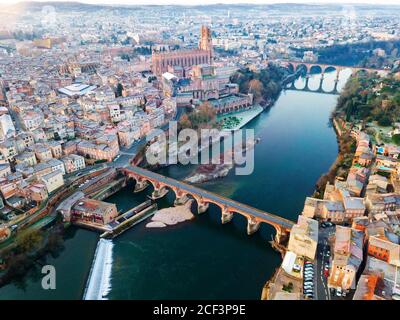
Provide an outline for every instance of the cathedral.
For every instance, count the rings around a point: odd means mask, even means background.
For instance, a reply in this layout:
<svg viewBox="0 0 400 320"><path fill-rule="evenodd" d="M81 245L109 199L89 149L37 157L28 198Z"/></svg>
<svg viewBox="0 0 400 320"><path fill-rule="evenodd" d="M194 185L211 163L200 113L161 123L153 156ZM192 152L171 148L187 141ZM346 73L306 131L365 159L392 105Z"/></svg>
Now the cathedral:
<svg viewBox="0 0 400 320"><path fill-rule="evenodd" d="M195 65L204 64L211 64L213 55L211 31L209 27L205 26L201 26L201 38L199 42L199 49L177 50L166 52L153 52L152 57L152 69L153 73L159 76L163 73L168 71L168 67L171 66L175 67L176 66L183 68L187 68L191 67Z"/></svg>

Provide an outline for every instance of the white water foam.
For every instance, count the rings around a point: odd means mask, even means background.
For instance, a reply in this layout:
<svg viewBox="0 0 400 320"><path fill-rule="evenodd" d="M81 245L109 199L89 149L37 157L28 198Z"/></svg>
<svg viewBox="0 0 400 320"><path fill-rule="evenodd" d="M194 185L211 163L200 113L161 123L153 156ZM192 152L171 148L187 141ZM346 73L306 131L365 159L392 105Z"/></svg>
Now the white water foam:
<svg viewBox="0 0 400 320"><path fill-rule="evenodd" d="M88 279L83 297L83 300L107 300L107 296L111 289L111 275L113 259L113 244L112 240L100 239L97 245L94 258Z"/></svg>

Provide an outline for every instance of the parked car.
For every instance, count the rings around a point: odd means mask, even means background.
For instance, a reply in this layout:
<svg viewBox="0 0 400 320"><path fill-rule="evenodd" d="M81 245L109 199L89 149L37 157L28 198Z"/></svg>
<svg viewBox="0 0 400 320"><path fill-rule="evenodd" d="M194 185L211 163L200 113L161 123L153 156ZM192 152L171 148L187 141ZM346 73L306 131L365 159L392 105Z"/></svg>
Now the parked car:
<svg viewBox="0 0 400 320"><path fill-rule="evenodd" d="M298 272L302 271L301 270L301 266L297 264L294 264L293 269L293 271Z"/></svg>

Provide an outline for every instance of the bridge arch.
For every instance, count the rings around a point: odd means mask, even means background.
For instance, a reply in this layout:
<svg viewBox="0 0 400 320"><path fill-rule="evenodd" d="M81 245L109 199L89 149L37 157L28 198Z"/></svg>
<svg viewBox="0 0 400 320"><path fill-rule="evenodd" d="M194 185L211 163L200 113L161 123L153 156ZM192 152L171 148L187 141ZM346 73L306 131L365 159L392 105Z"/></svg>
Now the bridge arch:
<svg viewBox="0 0 400 320"><path fill-rule="evenodd" d="M296 66L296 70L294 71L299 72L300 72L304 75L308 73L309 70L306 64L301 63Z"/></svg>
<svg viewBox="0 0 400 320"><path fill-rule="evenodd" d="M130 166L126 168L119 168L118 170L123 172L131 178L133 178L139 183L148 183L153 185L154 189L152 196L155 200L164 196L167 187L175 192L176 195L193 197L197 204L199 213L205 212L210 204L215 205L222 211L221 219L223 223L231 221L235 212L247 218L247 232L249 235L257 231L261 223L266 223L272 226L276 229L276 241L279 245L282 239L286 239L294 223L286 219L264 211L260 210L239 202L185 183L136 166Z"/></svg>
<svg viewBox="0 0 400 320"><path fill-rule="evenodd" d="M353 74L358 75L363 74L361 75L366 75L370 73L370 71L366 68L358 68L353 70Z"/></svg>
<svg viewBox="0 0 400 320"><path fill-rule="evenodd" d="M312 65L311 67L310 65L309 72L311 74L320 74L325 72L325 69L319 65Z"/></svg>
<svg viewBox="0 0 400 320"><path fill-rule="evenodd" d="M335 72L340 72L340 71L337 67L333 66L327 66L323 69L323 73L333 72L337 71Z"/></svg>
<svg viewBox="0 0 400 320"><path fill-rule="evenodd" d="M174 204L177 205L182 205L187 203L187 201L193 201L193 203L194 207L199 208L199 201L198 197L197 197L191 193L174 187L171 187L167 186L174 192L175 196L175 199Z"/></svg>
<svg viewBox="0 0 400 320"><path fill-rule="evenodd" d="M137 192L142 191L146 189L150 186L154 189L156 188L156 183L151 179L145 177L134 175L129 174L128 177L128 181L134 181L134 188L135 192Z"/></svg>
<svg viewBox="0 0 400 320"><path fill-rule="evenodd" d="M291 64L290 62L286 64L286 68L288 69L290 73L295 73L296 69L296 67L292 62Z"/></svg>

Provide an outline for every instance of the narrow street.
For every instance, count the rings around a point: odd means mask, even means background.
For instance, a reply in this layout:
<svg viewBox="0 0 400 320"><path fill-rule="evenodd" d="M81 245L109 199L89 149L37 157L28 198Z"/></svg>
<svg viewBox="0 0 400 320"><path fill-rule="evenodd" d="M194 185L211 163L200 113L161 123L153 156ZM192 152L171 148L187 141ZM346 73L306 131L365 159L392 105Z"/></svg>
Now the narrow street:
<svg viewBox="0 0 400 320"><path fill-rule="evenodd" d="M331 226L333 227L321 228L319 230L319 237L317 249L317 255L315 263L315 287L316 289L315 294L315 298L319 300L330 300L332 299L330 291L327 284L327 277L324 276L324 268L326 264L330 264L330 256L326 253L331 250L327 239L335 232L335 226Z"/></svg>

